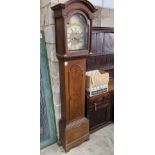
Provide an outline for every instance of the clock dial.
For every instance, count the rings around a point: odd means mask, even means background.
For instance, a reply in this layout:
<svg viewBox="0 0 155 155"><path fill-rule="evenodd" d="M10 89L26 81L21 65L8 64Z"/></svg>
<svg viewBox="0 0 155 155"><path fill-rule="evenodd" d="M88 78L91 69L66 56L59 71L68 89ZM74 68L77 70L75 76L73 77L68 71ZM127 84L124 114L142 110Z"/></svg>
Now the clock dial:
<svg viewBox="0 0 155 155"><path fill-rule="evenodd" d="M88 29L85 18L80 14L76 14L72 16L68 24L67 25L67 42L68 50L79 50L86 49L87 47L87 35Z"/></svg>

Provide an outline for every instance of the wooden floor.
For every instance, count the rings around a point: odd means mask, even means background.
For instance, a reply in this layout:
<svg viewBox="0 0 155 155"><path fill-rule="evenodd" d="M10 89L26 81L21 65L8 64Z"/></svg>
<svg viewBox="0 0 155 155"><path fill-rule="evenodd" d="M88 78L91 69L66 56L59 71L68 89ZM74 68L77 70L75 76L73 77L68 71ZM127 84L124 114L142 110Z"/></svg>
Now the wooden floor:
<svg viewBox="0 0 155 155"><path fill-rule="evenodd" d="M50 146L42 150L41 151L40 155L114 155L114 124L111 124L101 129L90 135L90 140L85 142L77 147L73 149L72 149L67 153L64 152L62 148L63 147L60 147L56 144Z"/></svg>

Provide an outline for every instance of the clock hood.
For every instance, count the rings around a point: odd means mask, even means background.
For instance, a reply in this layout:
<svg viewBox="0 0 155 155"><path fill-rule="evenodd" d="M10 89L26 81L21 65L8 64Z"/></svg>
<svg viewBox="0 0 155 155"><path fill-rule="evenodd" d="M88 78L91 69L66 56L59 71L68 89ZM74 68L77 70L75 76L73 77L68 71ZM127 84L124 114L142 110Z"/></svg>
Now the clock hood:
<svg viewBox="0 0 155 155"><path fill-rule="evenodd" d="M84 12L85 12L89 19L92 19L93 17L93 13L97 11L97 9L87 0L71 0L67 1L68 2L62 4L62 3L59 4L52 7L50 8L56 12L58 11L56 10L62 10L61 14L59 11L59 14L55 14L55 17L68 16L68 14L74 10L80 10Z"/></svg>

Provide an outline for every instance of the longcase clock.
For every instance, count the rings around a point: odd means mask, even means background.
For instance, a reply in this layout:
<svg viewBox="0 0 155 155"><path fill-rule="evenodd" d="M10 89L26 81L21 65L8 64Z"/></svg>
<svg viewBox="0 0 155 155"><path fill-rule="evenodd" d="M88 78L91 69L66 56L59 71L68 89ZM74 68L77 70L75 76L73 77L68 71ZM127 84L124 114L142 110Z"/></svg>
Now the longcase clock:
<svg viewBox="0 0 155 155"><path fill-rule="evenodd" d="M89 53L91 45L91 36L92 22L93 14L96 10L90 2L86 0L71 0L63 4L59 4L53 7L55 19L56 39L56 48L57 56L59 60L60 86L61 98L61 119L59 123L59 127L60 135L59 141L63 148L67 151L76 146L89 139L89 123L88 119L84 116L85 108L85 83L86 61L86 57Z"/></svg>

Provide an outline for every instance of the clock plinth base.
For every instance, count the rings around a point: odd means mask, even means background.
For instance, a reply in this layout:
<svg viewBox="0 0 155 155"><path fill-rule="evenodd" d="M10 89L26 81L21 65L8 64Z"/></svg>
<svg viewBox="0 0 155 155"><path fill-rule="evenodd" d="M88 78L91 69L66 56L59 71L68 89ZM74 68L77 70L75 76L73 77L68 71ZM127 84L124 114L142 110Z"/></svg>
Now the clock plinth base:
<svg viewBox="0 0 155 155"><path fill-rule="evenodd" d="M83 117L84 118L81 118L70 123L65 126L64 127L60 120L59 124L60 132L60 138L62 138L58 141L61 141L61 145L62 145L66 153L67 152L70 150L70 149L75 147L79 145L83 142L89 140L89 122L87 118Z"/></svg>

